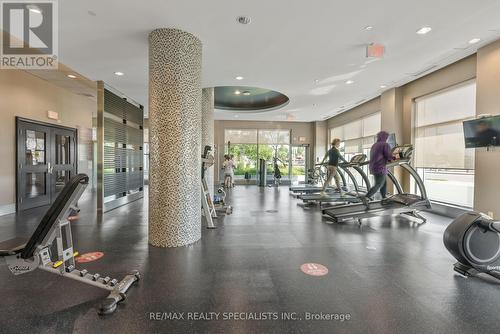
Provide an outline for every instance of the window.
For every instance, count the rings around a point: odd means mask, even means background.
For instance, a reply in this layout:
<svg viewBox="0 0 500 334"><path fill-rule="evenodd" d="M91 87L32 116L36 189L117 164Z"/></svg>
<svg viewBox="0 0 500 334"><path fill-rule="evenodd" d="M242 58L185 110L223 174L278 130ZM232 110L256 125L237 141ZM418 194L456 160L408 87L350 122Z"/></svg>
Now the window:
<svg viewBox="0 0 500 334"><path fill-rule="evenodd" d="M267 173L271 176L274 172L274 167L273 163L275 156L282 176L282 180L290 180L290 170L294 171L290 163L291 156L290 145L290 130L268 130L246 129L225 129L226 153L234 155L235 167L235 179L255 179L257 174L257 163L260 158L267 160ZM303 170L297 170L300 174Z"/></svg>
<svg viewBox="0 0 500 334"><path fill-rule="evenodd" d="M276 157L276 162L282 176L282 180L289 180L290 152L290 130L258 130L259 158L264 158L267 162L267 171L268 177L274 175L274 160Z"/></svg>
<svg viewBox="0 0 500 334"><path fill-rule="evenodd" d="M226 154L234 155L235 168L234 173L236 179L255 179L257 174L257 163L258 159L257 142L257 130L248 129L225 129L225 141L226 145L225 150Z"/></svg>
<svg viewBox="0 0 500 334"><path fill-rule="evenodd" d="M376 134L381 130L381 113L378 112L364 118L330 129L330 141L336 138L342 139L341 151L347 161L357 154L366 154L368 157L371 146L375 143ZM353 172L357 182L361 187L366 187L361 176L357 172ZM373 178L368 171L368 166L364 166L363 169L373 183ZM349 185L353 186L352 182L346 174L346 180Z"/></svg>
<svg viewBox="0 0 500 334"><path fill-rule="evenodd" d="M439 202L467 207L473 207L474 177L474 149L465 149L462 121L475 117L475 110L476 86L475 82L468 82L440 92L416 99L414 107L414 135L415 157L414 164L423 180L430 199Z"/></svg>

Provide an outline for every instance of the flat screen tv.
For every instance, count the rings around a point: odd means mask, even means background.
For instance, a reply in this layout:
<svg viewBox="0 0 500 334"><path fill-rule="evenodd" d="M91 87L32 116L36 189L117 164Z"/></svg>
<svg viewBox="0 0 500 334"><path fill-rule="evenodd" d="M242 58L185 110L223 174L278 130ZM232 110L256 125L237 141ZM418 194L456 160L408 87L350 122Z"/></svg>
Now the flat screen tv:
<svg viewBox="0 0 500 334"><path fill-rule="evenodd" d="M499 116L487 117L477 119L473 120L465 121L463 123L465 142L465 148L474 148L494 146L500 146L500 114Z"/></svg>

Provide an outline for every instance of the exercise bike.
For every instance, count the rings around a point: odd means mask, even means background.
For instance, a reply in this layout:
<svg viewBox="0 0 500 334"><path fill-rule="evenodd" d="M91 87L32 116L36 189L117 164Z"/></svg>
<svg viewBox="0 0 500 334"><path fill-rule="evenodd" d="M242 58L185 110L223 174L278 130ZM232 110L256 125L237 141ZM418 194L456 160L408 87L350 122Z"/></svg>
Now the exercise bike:
<svg viewBox="0 0 500 334"><path fill-rule="evenodd" d="M452 222L446 229L444 233L443 240L444 244L450 253L456 258L458 262L454 264L454 270L464 276L476 276L481 273L485 273L494 278L500 280L500 223L483 214L475 212L469 212L461 215Z"/></svg>

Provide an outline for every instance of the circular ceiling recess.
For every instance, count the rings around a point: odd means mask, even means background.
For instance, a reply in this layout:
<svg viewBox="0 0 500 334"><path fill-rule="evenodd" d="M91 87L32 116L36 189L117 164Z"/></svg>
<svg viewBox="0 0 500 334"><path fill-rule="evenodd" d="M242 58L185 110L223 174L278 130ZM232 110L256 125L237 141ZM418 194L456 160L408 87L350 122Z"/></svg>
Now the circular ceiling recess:
<svg viewBox="0 0 500 334"><path fill-rule="evenodd" d="M218 109L232 111L253 113L258 112L264 112L274 110L282 107L288 104L289 98L285 95L279 92L267 89L254 87L238 86L220 86L214 88L215 100L215 108Z"/></svg>

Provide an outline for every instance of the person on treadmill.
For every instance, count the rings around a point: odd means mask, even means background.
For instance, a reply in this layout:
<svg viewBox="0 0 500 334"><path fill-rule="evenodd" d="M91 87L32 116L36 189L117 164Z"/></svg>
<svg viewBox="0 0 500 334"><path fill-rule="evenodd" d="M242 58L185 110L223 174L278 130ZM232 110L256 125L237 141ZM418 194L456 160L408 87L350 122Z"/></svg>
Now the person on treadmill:
<svg viewBox="0 0 500 334"><path fill-rule="evenodd" d="M365 196L361 196L360 198L365 205L368 205L368 201L379 191L383 199L387 196L386 177L388 172L386 164L394 159L392 154L390 145L386 142L390 135L384 131L380 131L377 135L377 142L372 145L370 153L369 169L375 180L375 184L371 187Z"/></svg>
<svg viewBox="0 0 500 334"><path fill-rule="evenodd" d="M332 147L328 152L327 179L323 185L321 193L322 196L326 196L326 188L330 183L333 177L336 184L337 190L340 194L341 198L343 195L343 191L340 185L340 178L338 172L338 167L339 161L346 162L340 153L339 149L341 140L336 138L331 142Z"/></svg>

